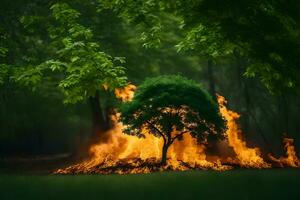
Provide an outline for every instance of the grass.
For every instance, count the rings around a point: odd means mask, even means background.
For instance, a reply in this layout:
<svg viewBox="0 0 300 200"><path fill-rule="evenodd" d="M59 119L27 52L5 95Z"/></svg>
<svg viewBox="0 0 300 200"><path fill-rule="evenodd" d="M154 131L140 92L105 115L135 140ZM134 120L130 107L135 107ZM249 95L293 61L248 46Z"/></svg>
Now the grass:
<svg viewBox="0 0 300 200"><path fill-rule="evenodd" d="M13 199L44 199L74 199L95 199L99 200L106 199L137 199L142 200L149 199L153 200L160 199L191 199L195 200L206 199L236 199L241 200L256 199L300 199L300 193L299 189L300 183L300 170L286 169L260 170L241 170L243 169L223 172L209 171L169 172L138 175L10 175L4 174L0 175L0 200Z"/></svg>

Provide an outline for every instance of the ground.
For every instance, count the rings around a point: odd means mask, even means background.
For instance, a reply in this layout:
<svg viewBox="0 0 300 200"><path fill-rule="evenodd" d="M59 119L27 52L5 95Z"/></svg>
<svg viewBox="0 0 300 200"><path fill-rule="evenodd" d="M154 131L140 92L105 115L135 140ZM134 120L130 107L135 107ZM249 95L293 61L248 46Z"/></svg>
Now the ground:
<svg viewBox="0 0 300 200"><path fill-rule="evenodd" d="M300 199L300 193L299 189L300 181L300 170L294 169L282 169L260 170L239 169L224 172L210 171L167 172L148 174L124 175L35 175L0 174L0 200L13 199L94 199L138 199L142 200L147 199L183 199L181 200L190 199L236 199L241 200L256 199Z"/></svg>

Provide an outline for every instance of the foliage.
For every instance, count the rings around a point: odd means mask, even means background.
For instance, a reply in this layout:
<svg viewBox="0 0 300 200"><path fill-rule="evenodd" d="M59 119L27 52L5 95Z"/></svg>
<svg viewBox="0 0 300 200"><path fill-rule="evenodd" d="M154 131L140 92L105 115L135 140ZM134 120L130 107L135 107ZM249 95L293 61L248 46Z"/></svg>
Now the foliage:
<svg viewBox="0 0 300 200"><path fill-rule="evenodd" d="M8 74L9 66L4 64L0 64L0 86L1 86L5 83L8 76Z"/></svg>
<svg viewBox="0 0 300 200"><path fill-rule="evenodd" d="M103 0L98 0L99 8L100 10L105 9L111 9L124 19L131 23L138 24L146 29L141 34L140 38L143 43L143 46L147 48L152 47L158 47L162 41L160 36L162 32L162 21L160 17L163 9L155 0L139 1L130 0L128 1L119 1L115 0L111 1L106 0L102 1ZM137 9L142 9L138 11Z"/></svg>
<svg viewBox="0 0 300 200"><path fill-rule="evenodd" d="M119 65L125 62L124 58L120 57L112 57L103 51L98 43L93 40L93 34L91 30L78 22L81 14L67 4L63 3L58 3L51 6L51 14L44 16L34 16L30 15L21 17L21 22L26 29L33 31L37 28L43 28L47 30L48 38L44 40L39 39L45 48L39 52L46 55L44 61L39 63L32 60L32 57L40 57L34 54L24 59L27 62L17 63L18 67L13 68L13 73L9 79L17 83L21 86L32 88L34 90L42 84L44 80L50 81L55 83L63 93L65 97L64 103L76 103L84 100L91 96L94 96L96 91L100 89L105 85L111 90L125 85L127 81L124 67ZM4 65L1 69L1 76L5 74ZM47 23L41 25L45 20ZM39 26L34 27L37 23Z"/></svg>
<svg viewBox="0 0 300 200"><path fill-rule="evenodd" d="M0 94L1 136L9 138L1 141L3 150L17 149L19 139L30 148L35 148L39 142L34 140L39 136L55 149L55 142L50 142L45 138L55 132L62 137L67 137L68 133L80 133L80 130L74 130L74 125L80 127L84 121L88 127L90 107L83 107L84 114L75 111L84 104L86 99L97 99L104 117L115 104L113 92L103 91L103 85L109 85L111 90L126 83L126 75L129 81L137 85L147 77L169 74L180 74L202 83L205 88L209 89L211 80L215 85L215 90L227 98L231 109L238 111L241 115L241 124L245 136L250 145L254 143L266 148L260 135L265 134L267 140L277 154L282 149L279 137L283 132L289 133L299 146L297 122L299 118L299 69L299 2L295 0L247 0L243 1L223 0L174 0L170 1L160 0L75 0L71 1L51 0L26 0L18 1L2 0L0 8ZM213 61L211 77L207 71L208 60ZM63 101L67 103L84 103L79 105L61 105ZM69 124L68 119L78 119ZM261 84L265 84L271 95ZM72 112L64 112L67 107ZM85 131L87 138L90 131ZM99 98L96 97L95 92L99 93ZM27 136L32 133L37 135Z"/></svg>
<svg viewBox="0 0 300 200"><path fill-rule="evenodd" d="M210 56L215 59L223 55L233 57L237 53L244 56L251 63L244 74L252 77L257 75L270 91L279 93L287 89L299 92L300 85L299 72L299 66L300 62L299 57L300 35L299 27L300 16L299 14L300 4L297 0L285 1L280 0L270 1L250 0L237 2L233 0L222 1L218 0L193 0L183 1L179 0L171 1L160 0L134 1L130 0L120 1L117 0L113 1L100 1L100 3L115 10L121 16L129 19L137 24L149 24L151 30L162 30L159 13L164 12L173 13L181 18L182 22L180 26L186 34L186 38L176 46L181 50L195 50L198 55ZM148 33L153 37L160 37L160 31L154 36L150 30ZM155 23L148 23L149 18L156 18Z"/></svg>
<svg viewBox="0 0 300 200"><path fill-rule="evenodd" d="M59 82L59 86L62 90L66 97L65 102L70 103L75 103L95 94L95 92L105 85L110 89L123 86L125 85L127 80L125 75L124 68L115 64L117 62L124 63L124 59L119 57L114 58L100 50L100 46L92 40L93 35L91 30L83 26L76 22L81 13L69 7L67 4L54 4L51 8L53 16L58 23L58 26L52 26L49 28L50 36L53 40L52 45L56 46L55 58L45 62L42 66L47 66L53 71L58 71L64 73L64 78Z"/></svg>

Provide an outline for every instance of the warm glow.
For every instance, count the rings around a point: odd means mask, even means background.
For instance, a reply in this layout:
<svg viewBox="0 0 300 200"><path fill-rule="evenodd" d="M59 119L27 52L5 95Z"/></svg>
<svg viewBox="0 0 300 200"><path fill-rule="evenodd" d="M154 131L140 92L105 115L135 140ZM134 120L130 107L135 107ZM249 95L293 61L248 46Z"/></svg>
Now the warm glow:
<svg viewBox="0 0 300 200"><path fill-rule="evenodd" d="M240 115L237 113L228 109L226 106L227 102L225 98L223 96L217 95L218 98L218 102L221 114L226 119L227 123L227 127L226 136L228 140L229 146L231 146L236 154L236 159L233 160L233 162L238 162L236 163L243 167L258 168L267 168L271 166L265 162L261 156L261 154L259 148L250 148L246 146L246 142L242 140L242 132L239 126L236 121L239 119Z"/></svg>
<svg viewBox="0 0 300 200"><path fill-rule="evenodd" d="M124 102L132 100L132 99L134 96L134 91L136 90L136 86L132 84L131 84L127 85L127 86L123 88L119 88L115 89L115 96L120 99Z"/></svg>
<svg viewBox="0 0 300 200"><path fill-rule="evenodd" d="M168 151L168 156L167 165L163 166L159 164L163 144L163 140L150 134L147 130L143 130L145 138L139 138L135 136L126 135L122 131L124 127L122 123L118 122L119 113L112 116L113 128L106 133L102 141L90 147L91 158L78 164L62 169L57 170L55 173L117 173L121 174L128 173L148 173L153 171L172 170L206 169L227 170L233 167L222 164L223 159L214 157L213 161L208 161L205 151L205 146L197 143L197 140L189 134L183 135L183 140L176 140L170 147ZM240 114L230 110L226 106L227 102L224 97L218 95L218 101L221 114L227 121L226 141L228 146L231 146L236 155L226 160L226 163L237 165L248 168L268 168L272 166L265 162L261 155L259 148L251 148L247 147L246 143L242 138L242 133L236 121L240 118ZM296 155L292 139L285 138L284 142L287 154L287 158L281 158L277 159L271 156L274 162L283 163L285 166L300 167L300 162ZM129 101L133 98L136 87L133 85L128 85L127 87L115 90L115 95L123 101ZM176 128L172 131L176 134Z"/></svg>
<svg viewBox="0 0 300 200"><path fill-rule="evenodd" d="M300 166L300 161L296 154L296 151L294 145L294 140L290 138L285 137L283 140L284 147L286 152L286 157L281 157L278 159L274 157L270 154L269 153L269 158L274 162L278 164L281 167L287 166L288 167L292 167L299 168Z"/></svg>

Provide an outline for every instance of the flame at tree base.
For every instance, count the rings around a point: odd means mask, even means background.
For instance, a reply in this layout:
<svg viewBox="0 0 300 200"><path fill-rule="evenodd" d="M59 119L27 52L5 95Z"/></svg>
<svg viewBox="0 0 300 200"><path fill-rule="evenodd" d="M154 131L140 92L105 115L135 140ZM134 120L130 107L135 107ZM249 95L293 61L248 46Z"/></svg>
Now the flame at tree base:
<svg viewBox="0 0 300 200"><path fill-rule="evenodd" d="M162 139L145 132L145 138L138 138L134 136L127 135L122 132L123 127L122 123L118 122L118 115L113 115L112 120L115 125L113 129L109 130L106 134L106 138L104 138L102 143L91 146L90 151L92 157L89 159L78 164L73 165L63 169L59 169L53 173L60 174L97 173L106 174L114 173L116 174L141 173L147 173L161 171L183 171L193 169L213 169L222 171L230 169L233 167L220 164L220 159L213 162L206 160L205 147L202 145L198 145L196 139L187 134L183 136L183 140L176 141L170 147L168 151L168 156L167 165L162 165L160 161L162 145Z"/></svg>
<svg viewBox="0 0 300 200"><path fill-rule="evenodd" d="M220 163L215 163L204 161L201 163L197 163L193 166L188 163L182 161L170 162L166 165L162 165L159 161L154 158L150 158L145 160L138 158L132 159L121 159L116 162L110 161L95 166L88 169L82 169L82 165L78 164L64 169L60 169L55 172L57 174L79 174L83 173L94 174L92 173L99 174L139 174L143 173L143 174L155 172L166 171L184 171L196 169L206 170L207 169L212 169L216 170L221 171L232 169L232 167L223 165Z"/></svg>
<svg viewBox="0 0 300 200"><path fill-rule="evenodd" d="M211 169L221 171L232 169L233 165L248 168L270 168L272 165L266 162L262 157L259 148L251 148L247 147L246 143L242 138L242 133L236 121L240 116L239 114L230 110L226 106L227 102L224 97L218 95L218 100L220 112L227 122L226 141L227 146L231 147L235 155L226 159L215 157L209 161L205 152L205 146L197 143L197 140L188 134L183 135L183 139L175 141L170 147L168 151L168 158L166 166L160 163L161 153L163 143L162 139L154 136L145 130L142 131L146 138L138 138L134 136L127 135L122 132L123 127L122 123L118 122L119 114L113 115L112 120L114 127L105 134L102 142L91 146L90 149L91 158L77 164L61 169L56 170L54 174L72 174L87 173L91 174L95 173L108 174L114 173L117 174L125 174L146 173L171 170L174 171L182 171L194 169ZM282 167L286 166L291 167L300 167L300 162L296 154L292 139L285 138L284 141L287 157L281 157L278 159L270 155L269 158L272 162ZM135 85L129 85L123 89L116 90L115 94L124 101L128 101L133 97Z"/></svg>

